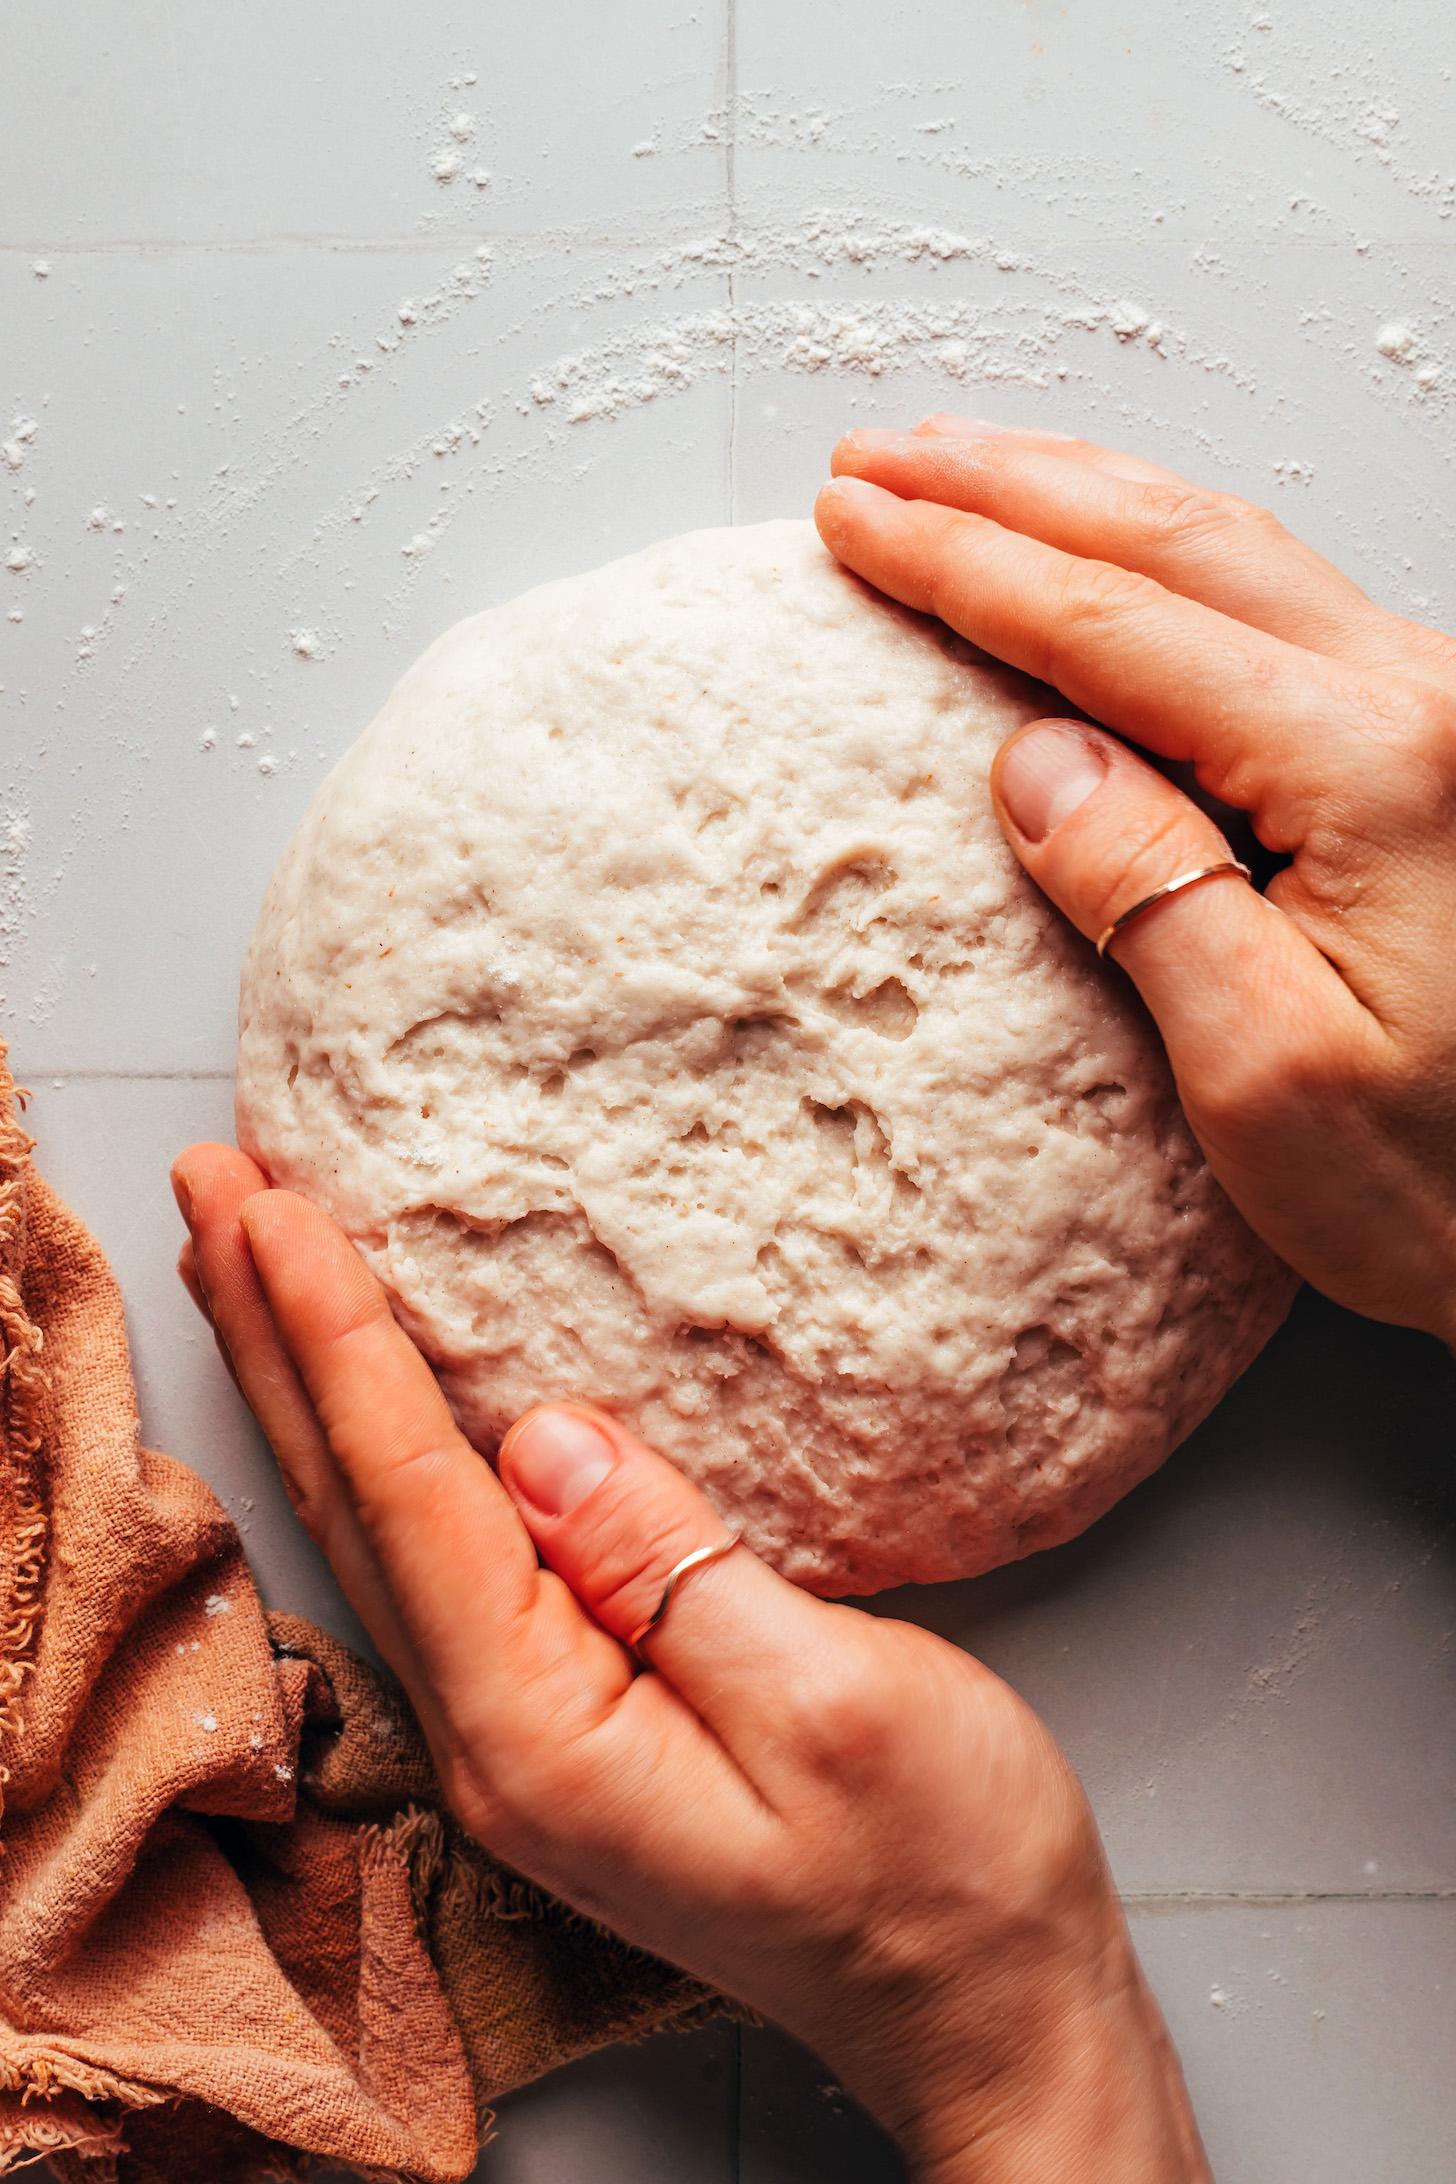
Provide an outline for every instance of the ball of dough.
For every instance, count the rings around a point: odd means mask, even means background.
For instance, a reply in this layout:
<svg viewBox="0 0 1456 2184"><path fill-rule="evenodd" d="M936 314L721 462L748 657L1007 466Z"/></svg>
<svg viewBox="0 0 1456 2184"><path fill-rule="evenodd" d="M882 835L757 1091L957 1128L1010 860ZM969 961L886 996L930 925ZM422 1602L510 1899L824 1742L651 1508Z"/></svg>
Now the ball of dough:
<svg viewBox="0 0 1456 2184"><path fill-rule="evenodd" d="M804 523L692 534L465 621L430 648L322 787L273 878L243 975L239 1139L277 1181L315 1198L352 1234L434 1366L466 1434L488 1454L517 1413L548 1396L588 1397L622 1417L700 1482L730 1525L792 1579L832 1594L974 1573L1076 1533L1161 1461L1215 1402L1284 1316L1294 1284L1221 1196L1183 1122L1159 1044L1130 988L1048 905L1003 845L986 787L995 748L1048 694L867 589L833 562Z"/></svg>

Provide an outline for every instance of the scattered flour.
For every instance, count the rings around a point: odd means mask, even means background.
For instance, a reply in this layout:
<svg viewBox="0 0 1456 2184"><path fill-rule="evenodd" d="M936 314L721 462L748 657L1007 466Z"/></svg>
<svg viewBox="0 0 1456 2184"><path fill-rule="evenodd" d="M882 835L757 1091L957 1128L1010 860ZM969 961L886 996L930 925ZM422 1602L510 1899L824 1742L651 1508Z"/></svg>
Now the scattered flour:
<svg viewBox="0 0 1456 2184"><path fill-rule="evenodd" d="M1389 87L1379 87L1380 64L1369 48L1321 28L1317 46L1288 39L1271 41L1269 66L1251 70L1248 52L1239 45L1226 50L1223 59L1243 87L1263 109L1308 135L1314 136L1361 160L1374 160L1411 198L1432 203L1443 220L1456 213L1456 173L1420 167L1416 153L1403 148L1401 112ZM1252 26L1270 35L1276 26L1267 18ZM1289 91L1276 78L1276 70L1299 87Z"/></svg>
<svg viewBox="0 0 1456 2184"><path fill-rule="evenodd" d="M32 834L32 824L29 812L22 804L12 804L0 822L0 967L8 966L12 951L31 908L27 879L27 866Z"/></svg>
<svg viewBox="0 0 1456 2184"><path fill-rule="evenodd" d="M985 148L951 125L961 86L908 75L830 113L748 89L704 119L654 120L631 156L673 159L726 139L791 152L801 175L785 199L818 209L694 232L689 196L655 248L617 238L584 250L575 234L497 242L509 271L540 276L523 363L489 379L496 337L521 328L491 321L489 245L461 268L459 239L391 313L391 285L377 291L372 314L335 339L375 353L320 375L300 406L236 452L173 526L176 496L147 492L135 547L109 512L105 522L140 589L132 647L94 701L123 744L155 626L179 615L192 555L238 535L238 522L291 478L346 404L366 404L408 367L421 340L452 328L449 363L477 357L485 387L411 445L393 446L287 546L288 568L320 573L319 543L334 527L368 523L376 501L395 510L385 546L403 538L400 590L448 583L452 569L423 566L447 527L407 497L423 452L446 450L459 495L488 493L497 478L546 474L561 439L701 385L824 374L882 406L902 374L930 407L960 387L1055 400L1069 379L1074 419L1091 412L1124 444L1171 421L1146 390L1152 356L1216 382L1184 398L1185 466L1232 464L1231 396L1279 487L1310 486L1315 464L1267 453L1316 417L1298 348L1407 404L1428 458L1412 520L1440 522L1448 475L1437 439L1456 407L1446 304L1413 264L1389 258L1388 227L1363 235L1304 191L1256 193L1232 164L1193 207L1166 175L1069 147ZM1185 29L1185 61L1275 118L1271 123L1335 145L1370 183L1393 186L1442 219L1456 211L1456 182L1396 77L1396 61L1337 28L1301 45L1282 16L1260 18L1230 49L1227 25ZM1356 258L1386 253L1391 283L1344 318L1316 291L1289 320L1295 354L1282 372L1218 328L1242 323L1226 304L1275 298L1237 243L1253 224L1262 236L1321 234L1357 276ZM456 73L420 123L413 149L421 226L470 218L459 188L484 192L487 130L465 106L474 71ZM1196 301L1181 280L1175 324L1155 257L1101 285L1080 239L1126 240L1129 217L1159 225L1158 253L1185 245ZM32 500L37 417L27 412L0 435L0 478ZM40 512L0 555L2 573L48 581L53 551ZM1376 527L1367 550L1410 610L1439 617L1450 602L1422 599ZM622 333L594 307L651 295L663 302ZM14 652L42 641L44 617L6 605ZM105 619L64 668L97 676ZM856 160L866 162L860 200L832 196ZM504 203L519 203L530 174L499 176ZM101 812L88 806L74 839L94 841ZM290 583L273 610L286 629ZM893 217L906 206L926 207L922 221ZM502 415L516 438L488 438ZM460 186L436 200L430 177ZM1070 215L1077 236L1053 242Z"/></svg>

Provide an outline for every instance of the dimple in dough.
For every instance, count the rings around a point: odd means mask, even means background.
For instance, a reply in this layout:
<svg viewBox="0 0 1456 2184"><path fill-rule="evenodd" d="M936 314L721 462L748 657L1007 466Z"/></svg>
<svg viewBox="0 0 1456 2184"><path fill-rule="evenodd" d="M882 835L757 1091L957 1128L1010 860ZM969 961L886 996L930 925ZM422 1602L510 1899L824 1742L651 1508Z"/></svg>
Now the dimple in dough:
<svg viewBox="0 0 1456 2184"><path fill-rule="evenodd" d="M488 1454L517 1413L546 1396L588 1397L621 1416L701 1483L727 1522L792 1579L829 1594L977 1572L1076 1533L1164 1458L1216 1401L1284 1316L1294 1279L1248 1231L1211 1178L1181 1116L1159 1044L1125 980L1059 918L1007 852L986 786L997 744L1048 695L845 574L800 522L682 537L465 621L427 651L319 791L270 885L242 979L239 1140L275 1178L321 1202L357 1241L432 1362L467 1435Z"/></svg>

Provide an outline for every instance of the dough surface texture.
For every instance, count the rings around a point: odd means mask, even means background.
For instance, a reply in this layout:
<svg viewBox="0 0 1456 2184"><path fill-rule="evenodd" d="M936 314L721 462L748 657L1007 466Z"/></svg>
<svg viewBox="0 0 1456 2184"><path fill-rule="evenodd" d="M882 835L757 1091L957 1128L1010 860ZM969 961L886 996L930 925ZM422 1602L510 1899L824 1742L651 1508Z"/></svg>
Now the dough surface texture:
<svg viewBox="0 0 1456 2184"><path fill-rule="evenodd" d="M243 973L238 1101L239 1140L274 1177L323 1204L357 1241L437 1370L464 1430L488 1454L519 1411L552 1394L600 1401L700 1481L729 1524L793 1579L830 1594L974 1573L1075 1534L1157 1465L1209 1410L1284 1316L1294 1279L1251 1235L1211 1179L1181 1117L1161 1049L1124 977L1067 927L1015 864L992 816L986 777L999 741L1050 704L1045 692L864 588L829 558L806 523L695 533L465 621L428 650L321 788L273 877Z"/></svg>

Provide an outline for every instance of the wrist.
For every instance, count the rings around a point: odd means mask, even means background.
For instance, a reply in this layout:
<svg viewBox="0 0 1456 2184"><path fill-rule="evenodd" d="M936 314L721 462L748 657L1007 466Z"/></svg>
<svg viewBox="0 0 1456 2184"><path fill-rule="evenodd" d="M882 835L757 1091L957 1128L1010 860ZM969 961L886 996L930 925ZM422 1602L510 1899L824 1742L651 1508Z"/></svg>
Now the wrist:
<svg viewBox="0 0 1456 2184"><path fill-rule="evenodd" d="M1102 1933L1082 1957L1018 1977L1000 2000L998 2035L987 2043L985 1996L969 2012L949 2009L931 2036L912 2102L893 2125L920 2184L1086 2184L1208 2184L1209 2173L1175 2052L1131 1946L1119 1904L1109 1896ZM988 2045L997 2060L987 2069Z"/></svg>

